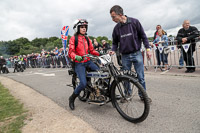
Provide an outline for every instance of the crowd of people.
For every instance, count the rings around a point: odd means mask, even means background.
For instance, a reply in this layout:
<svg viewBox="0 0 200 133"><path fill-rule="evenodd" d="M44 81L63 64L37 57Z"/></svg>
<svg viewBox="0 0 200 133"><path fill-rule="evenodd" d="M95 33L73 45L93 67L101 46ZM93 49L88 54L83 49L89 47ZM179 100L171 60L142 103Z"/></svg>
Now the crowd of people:
<svg viewBox="0 0 200 133"><path fill-rule="evenodd" d="M64 52L63 48L54 47L56 48L50 51L47 51L43 49L42 49L40 53L33 53L25 55L13 56L9 58L5 59L3 58L5 57L1 56L2 59L0 61L0 71L2 67L4 65L6 65L7 67L14 68L16 64L16 62L23 64L25 68L70 68L71 66L71 60L68 55L69 49L68 47L67 47ZM96 39L94 39L93 42L93 46L97 51L101 51L102 53L106 53L110 48L110 44L108 43L104 40L102 40L102 44L98 43ZM96 45L97 43L97 47Z"/></svg>
<svg viewBox="0 0 200 133"><path fill-rule="evenodd" d="M199 32L197 28L193 26L190 26L190 21L185 19L182 25L182 28L179 30L175 39L176 43L178 49L180 49L179 67L178 67L179 69L183 68L184 64L184 60L186 65L186 69L185 73L191 73L195 72L195 64L193 56L193 54L196 49L196 39L200 38ZM161 27L161 25L157 25L156 30L156 31L154 34L154 39L152 43L150 43L151 47L156 47L155 53L156 55L157 63L157 67L164 67L163 71L168 69L168 55L167 48L168 50L169 40L167 34ZM187 52L183 49L184 44L190 44ZM160 54L159 48L160 44L163 48L162 54L161 52Z"/></svg>
<svg viewBox="0 0 200 133"><path fill-rule="evenodd" d="M63 48L57 49L59 48L55 47L56 48L50 51L44 51L46 50L42 49L41 53L35 53L24 55L14 56L7 59L7 62L9 62L8 66L11 67L13 67L16 61L20 60L25 66L27 68L51 68L49 67L56 68L56 67L59 68L62 66L63 68L68 67L70 67L69 60L67 57L68 51L68 47L64 52ZM64 53L65 51L65 55Z"/></svg>

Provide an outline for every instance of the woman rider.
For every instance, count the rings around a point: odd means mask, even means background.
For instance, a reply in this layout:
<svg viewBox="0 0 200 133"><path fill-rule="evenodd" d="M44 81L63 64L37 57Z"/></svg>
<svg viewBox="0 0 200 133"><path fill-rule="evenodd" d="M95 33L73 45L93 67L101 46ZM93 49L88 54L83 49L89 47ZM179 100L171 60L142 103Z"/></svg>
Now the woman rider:
<svg viewBox="0 0 200 133"><path fill-rule="evenodd" d="M94 70L94 71L99 69L90 59L89 57L83 58L81 57L83 56L89 53L88 52L89 50L90 54L99 56L99 54L93 47L92 43L89 39L86 39L87 35L88 24L87 20L83 19L79 19L75 21L74 26L73 28L75 32L74 36L72 36L69 42L69 56L75 63L75 71L80 81L79 85L76 87L73 93L69 98L69 107L73 110L75 109L74 105L74 101L81 91L82 90L86 87L87 83L85 72L86 71L86 67L88 67L92 70ZM76 47L75 45L75 36L79 37L78 38L78 43ZM88 40L89 40L89 45L87 41Z"/></svg>

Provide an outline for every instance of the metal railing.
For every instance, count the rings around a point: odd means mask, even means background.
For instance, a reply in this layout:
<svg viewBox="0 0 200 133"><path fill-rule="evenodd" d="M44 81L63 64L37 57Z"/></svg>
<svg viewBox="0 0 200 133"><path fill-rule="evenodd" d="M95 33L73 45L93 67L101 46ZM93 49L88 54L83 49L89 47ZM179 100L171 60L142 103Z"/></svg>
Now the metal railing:
<svg viewBox="0 0 200 133"><path fill-rule="evenodd" d="M184 44L180 45L177 45L177 41L176 40L172 41L170 41L168 48L168 69L172 68L173 67L192 67L199 68L200 66L200 42L197 38L195 42L196 44L196 46L194 47L191 46L195 44L193 43ZM158 65L158 60L156 56L156 49L152 48L151 47L152 57L149 61L146 57L146 53L144 50L144 65L148 70L148 67L154 67L155 69L160 68L162 68L162 65ZM195 61L191 61L192 58ZM163 52L159 51L161 55L161 53Z"/></svg>
<svg viewBox="0 0 200 133"><path fill-rule="evenodd" d="M192 46L189 45L194 45L193 43L191 44L192 43L185 45L186 44L179 45L178 46L177 41L171 38L169 42L168 43L168 55L167 62L168 60L167 68L168 66L167 70L169 70L173 67L177 67L175 68L182 67L191 67L200 68L200 40L198 39L195 40L196 45L195 47L195 51L193 52ZM163 53L164 50L161 45L161 47L158 48L158 47L151 48L151 51L152 55L151 59L147 59L146 55L146 51L143 47L143 49L141 49L143 55L144 61L144 65L146 69L146 70L152 67L157 71L158 68L162 70L163 70L164 66L164 64L162 64L162 60L159 66L158 59L156 56L156 52L159 52L159 54ZM184 53L190 52L190 54L189 56L193 57L194 61L194 64L192 61L192 65L187 65L189 61L188 55L187 54L186 53L184 57L183 54L183 50L186 52ZM119 60L117 60L116 56L113 57L113 62L116 64L114 65L119 67ZM186 60L184 62L184 58L185 56ZM159 49L160 48L163 50L159 51ZM190 51L188 50L191 50L191 53ZM191 48L189 49L187 48ZM182 61L181 59L182 57Z"/></svg>

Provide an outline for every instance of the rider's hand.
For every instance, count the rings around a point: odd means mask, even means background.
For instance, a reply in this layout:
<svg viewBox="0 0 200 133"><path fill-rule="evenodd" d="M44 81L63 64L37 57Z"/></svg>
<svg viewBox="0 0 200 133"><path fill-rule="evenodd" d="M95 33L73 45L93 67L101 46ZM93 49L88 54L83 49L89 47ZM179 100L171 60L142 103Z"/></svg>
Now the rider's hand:
<svg viewBox="0 0 200 133"><path fill-rule="evenodd" d="M80 56L76 55L75 58L75 60L79 61L79 62L83 60L84 59Z"/></svg>
<svg viewBox="0 0 200 133"><path fill-rule="evenodd" d="M99 56L103 55L103 51L101 51L103 50L99 51Z"/></svg>

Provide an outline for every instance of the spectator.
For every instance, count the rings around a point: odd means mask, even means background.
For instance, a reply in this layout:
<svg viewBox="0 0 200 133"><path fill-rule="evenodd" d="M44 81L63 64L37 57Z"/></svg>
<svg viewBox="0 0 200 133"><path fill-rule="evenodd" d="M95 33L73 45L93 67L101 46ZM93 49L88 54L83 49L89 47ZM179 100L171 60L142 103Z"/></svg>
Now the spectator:
<svg viewBox="0 0 200 133"><path fill-rule="evenodd" d="M163 48L163 50L161 54L158 49L158 48L157 46L158 53L159 51L158 56L157 58L158 62L162 63L161 62L164 64L162 65L165 66L165 69L162 70L167 70L168 64L168 53L164 53L164 49L168 47L168 39L167 35L164 35L164 31L161 29L159 29L158 32L158 37L155 38L157 39L155 39L151 45L153 48L153 45L152 44L157 44L157 45L161 44Z"/></svg>
<svg viewBox="0 0 200 133"><path fill-rule="evenodd" d="M162 67L160 66L161 64L161 60L160 53L158 48L158 44L155 44L156 48L155 51L157 62L157 67ZM158 37L159 37L158 32L159 29L161 29L161 25L157 25L156 28L156 32L155 30L153 41ZM163 29L163 35L167 35L167 34Z"/></svg>
<svg viewBox="0 0 200 133"><path fill-rule="evenodd" d="M183 53L183 57L186 64L186 69L188 69L184 72L187 73L191 73L195 72L195 64L193 56L193 51L194 53L196 45L195 38L199 36L198 29L196 27L192 26L190 26L190 21L188 20L184 20L183 24L183 28L181 28L178 32L176 39L178 40L178 43L182 45L183 44L190 43L190 45L188 50L186 53L185 51L182 46L181 48Z"/></svg>
<svg viewBox="0 0 200 133"><path fill-rule="evenodd" d="M182 69L184 65L183 52L180 45L182 44L180 44L176 47L179 49L180 53L179 61L179 65L178 69ZM183 28L183 23L182 26Z"/></svg>
<svg viewBox="0 0 200 133"><path fill-rule="evenodd" d="M108 53L106 52L112 48L110 48L110 44L108 44L105 40L102 40L102 45L104 54L105 53Z"/></svg>
<svg viewBox="0 0 200 133"><path fill-rule="evenodd" d="M55 57L55 55L52 49L50 53L51 60L52 68L55 68L56 66Z"/></svg>
<svg viewBox="0 0 200 133"><path fill-rule="evenodd" d="M62 67L60 65L60 56L59 55L60 53L57 47L55 47L55 58L56 56L55 60L56 58L57 68L58 68Z"/></svg>
<svg viewBox="0 0 200 133"><path fill-rule="evenodd" d="M95 38L94 40L94 49L97 51L101 51L102 49L101 43L100 45L96 40Z"/></svg>
<svg viewBox="0 0 200 133"><path fill-rule="evenodd" d="M147 50L147 58L150 58L151 56L148 39L147 38L142 26L138 20L134 18L128 17L127 16L123 14L123 10L120 6L116 5L110 9L110 14L112 18L113 21L117 23L115 27L114 28L112 36L113 38L112 50L108 53L113 54L117 51L118 45L120 42L119 51L121 54L122 52L122 62L123 70L129 70L131 71L132 64L133 64L138 77L139 81L146 91L146 85L144 77L144 67L142 54L141 51L140 51L142 40ZM139 91L140 100L144 100L143 97ZM131 90L130 90L127 95L131 95ZM151 102L151 100L149 97L149 102Z"/></svg>
<svg viewBox="0 0 200 133"><path fill-rule="evenodd" d="M60 49L61 56L60 57L62 64L62 68L68 67L67 66L67 64L65 56L66 52L66 49L65 52L63 48Z"/></svg>
<svg viewBox="0 0 200 133"><path fill-rule="evenodd" d="M67 46L66 50L65 59L66 57L67 68L70 68L71 66L71 64L69 56L68 57L69 48Z"/></svg>
<svg viewBox="0 0 200 133"><path fill-rule="evenodd" d="M46 62L47 64L46 63L46 68L50 68L51 59L50 54L50 52L49 51L45 53Z"/></svg>
<svg viewBox="0 0 200 133"><path fill-rule="evenodd" d="M27 67L27 59L26 55L23 55L25 68Z"/></svg>
<svg viewBox="0 0 200 133"><path fill-rule="evenodd" d="M156 31L155 31L153 40L155 40L159 35L158 34L158 30L163 28L160 26L162 25L157 25L156 27ZM167 35L167 34L163 29L163 35Z"/></svg>

